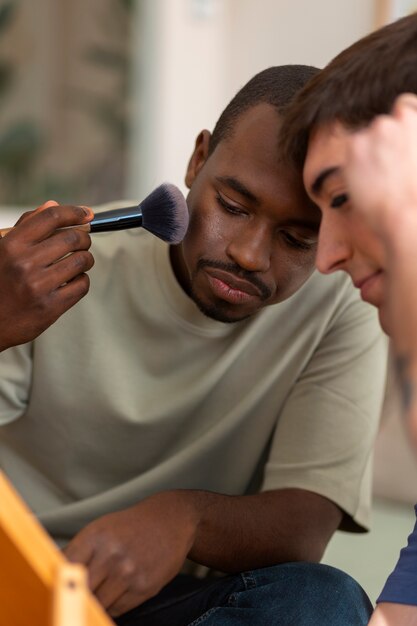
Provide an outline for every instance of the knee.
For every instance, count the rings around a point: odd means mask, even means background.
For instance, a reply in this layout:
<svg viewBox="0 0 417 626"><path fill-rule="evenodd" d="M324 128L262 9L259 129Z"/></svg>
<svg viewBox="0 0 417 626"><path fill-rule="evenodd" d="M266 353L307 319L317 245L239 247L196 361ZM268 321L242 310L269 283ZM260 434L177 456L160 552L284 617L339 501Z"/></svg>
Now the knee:
<svg viewBox="0 0 417 626"><path fill-rule="evenodd" d="M284 595L295 599L303 605L320 607L324 611L328 611L330 605L333 612L337 612L338 608L343 607L344 613L349 606L352 611L369 617L372 611L372 605L367 595L360 585L351 576L340 570L330 566L314 563L297 562L293 563L286 563L250 573L255 575L257 584L264 585L278 597L282 599Z"/></svg>
<svg viewBox="0 0 417 626"><path fill-rule="evenodd" d="M258 574L263 580L263 584L274 583L275 581L281 584L283 580L291 581L301 587L307 587L312 589L317 588L323 589L328 588L335 592L345 595L366 595L359 583L353 579L350 575L336 568L326 565L317 563L297 562L286 563L258 570Z"/></svg>

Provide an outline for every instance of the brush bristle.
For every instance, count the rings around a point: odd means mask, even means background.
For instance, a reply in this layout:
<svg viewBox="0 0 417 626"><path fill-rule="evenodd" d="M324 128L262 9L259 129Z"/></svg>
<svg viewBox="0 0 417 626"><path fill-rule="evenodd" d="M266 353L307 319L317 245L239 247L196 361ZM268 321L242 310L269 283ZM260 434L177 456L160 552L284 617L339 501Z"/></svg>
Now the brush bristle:
<svg viewBox="0 0 417 626"><path fill-rule="evenodd" d="M188 227L189 217L186 201L182 193L175 185L168 183L163 183L152 192L142 201L141 206L143 221L143 227L150 232L161 239L171 244L177 244L181 242L185 235Z"/></svg>

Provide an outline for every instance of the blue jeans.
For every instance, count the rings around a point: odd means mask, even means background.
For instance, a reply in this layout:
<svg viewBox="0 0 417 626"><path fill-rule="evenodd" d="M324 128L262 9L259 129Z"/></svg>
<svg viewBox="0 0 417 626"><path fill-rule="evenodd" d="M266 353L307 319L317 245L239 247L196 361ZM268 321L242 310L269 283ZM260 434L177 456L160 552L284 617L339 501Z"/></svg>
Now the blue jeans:
<svg viewBox="0 0 417 626"><path fill-rule="evenodd" d="M337 569L325 565L306 563L289 563L229 576L224 578L200 580L188 575L179 575L155 597L118 618L115 622L120 626L236 626L241 625L262 626L363 626L367 624L373 607L364 591L351 577Z"/></svg>

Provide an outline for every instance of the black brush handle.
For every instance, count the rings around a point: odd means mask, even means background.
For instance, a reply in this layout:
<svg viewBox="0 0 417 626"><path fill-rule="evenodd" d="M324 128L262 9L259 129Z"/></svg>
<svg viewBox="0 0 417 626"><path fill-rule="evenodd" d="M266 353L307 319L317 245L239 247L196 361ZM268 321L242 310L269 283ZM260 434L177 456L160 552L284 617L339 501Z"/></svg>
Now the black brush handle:
<svg viewBox="0 0 417 626"><path fill-rule="evenodd" d="M135 206L110 210L95 214L94 218L90 223L90 232L104 232L135 228L142 226L142 212L140 204Z"/></svg>

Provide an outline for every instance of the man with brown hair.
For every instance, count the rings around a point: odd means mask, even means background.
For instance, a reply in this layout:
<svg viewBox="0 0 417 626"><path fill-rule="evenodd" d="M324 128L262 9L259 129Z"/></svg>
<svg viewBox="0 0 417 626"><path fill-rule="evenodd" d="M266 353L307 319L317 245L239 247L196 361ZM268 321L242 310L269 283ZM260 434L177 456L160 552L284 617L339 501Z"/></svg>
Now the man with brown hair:
<svg viewBox="0 0 417 626"><path fill-rule="evenodd" d="M417 347L415 337L416 319L411 320L408 311L413 301L406 291L415 290L415 277L409 266L415 264L417 199L416 170L417 106L417 13L385 27L354 44L338 56L302 90L288 109L283 132L283 148L287 156L302 171L307 192L322 212L316 264L321 272L329 274L341 270L349 274L354 284L360 291L362 299L378 308L380 322L385 331L392 334L399 354L404 386L404 401L415 409L414 391ZM371 620L373 626L388 625L399 626L417 624L417 527L378 600L378 607Z"/></svg>

